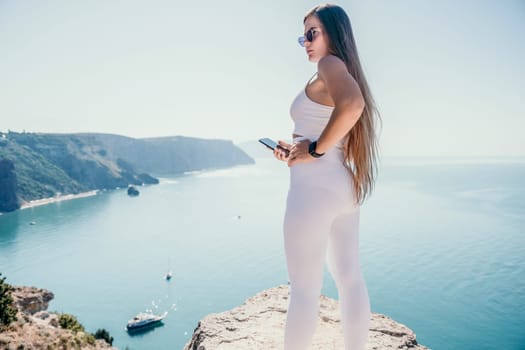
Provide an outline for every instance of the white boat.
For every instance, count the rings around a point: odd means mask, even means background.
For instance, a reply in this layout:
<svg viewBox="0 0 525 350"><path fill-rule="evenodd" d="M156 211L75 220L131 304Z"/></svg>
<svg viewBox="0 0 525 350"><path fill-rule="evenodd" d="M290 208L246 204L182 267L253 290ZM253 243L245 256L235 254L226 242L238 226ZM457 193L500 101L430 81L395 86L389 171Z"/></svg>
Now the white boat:
<svg viewBox="0 0 525 350"><path fill-rule="evenodd" d="M129 320L127 324L127 330L136 330L140 329L160 323L167 316L167 312L161 315L156 315L152 313L141 312L132 319Z"/></svg>

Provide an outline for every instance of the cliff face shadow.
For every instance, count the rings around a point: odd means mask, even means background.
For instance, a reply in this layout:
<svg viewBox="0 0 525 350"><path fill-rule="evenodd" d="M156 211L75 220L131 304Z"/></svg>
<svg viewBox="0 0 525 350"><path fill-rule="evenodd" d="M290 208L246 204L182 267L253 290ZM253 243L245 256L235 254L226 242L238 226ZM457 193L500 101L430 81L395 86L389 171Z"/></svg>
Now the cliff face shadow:
<svg viewBox="0 0 525 350"><path fill-rule="evenodd" d="M149 333L153 331L157 328L165 326L164 325L164 323L160 322L158 323L149 325L136 329L127 329L127 332L129 336L134 337L138 337L143 336L147 333Z"/></svg>
<svg viewBox="0 0 525 350"><path fill-rule="evenodd" d="M18 210L13 212L1 214L0 219L0 244L6 247L15 245L17 241L17 236L21 228L19 227L24 223L24 218L19 217L21 214ZM29 224L29 220L28 222L25 224Z"/></svg>

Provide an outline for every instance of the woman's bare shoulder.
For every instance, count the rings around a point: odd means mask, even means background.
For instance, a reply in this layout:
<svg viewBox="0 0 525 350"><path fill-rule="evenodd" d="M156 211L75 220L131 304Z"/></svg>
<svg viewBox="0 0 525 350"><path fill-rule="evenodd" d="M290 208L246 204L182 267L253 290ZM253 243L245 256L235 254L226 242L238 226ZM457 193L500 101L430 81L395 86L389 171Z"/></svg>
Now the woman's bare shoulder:
<svg viewBox="0 0 525 350"><path fill-rule="evenodd" d="M328 55L321 58L318 63L318 70L321 74L324 73L333 73L331 72L339 73L342 71L347 71L347 68L345 62L340 58L334 55Z"/></svg>
<svg viewBox="0 0 525 350"><path fill-rule="evenodd" d="M329 55L322 58L318 63L318 68L319 76L323 81L329 94L333 100L335 105L344 101L354 101L362 99L361 91L357 82L348 71L347 67L342 59L333 55Z"/></svg>

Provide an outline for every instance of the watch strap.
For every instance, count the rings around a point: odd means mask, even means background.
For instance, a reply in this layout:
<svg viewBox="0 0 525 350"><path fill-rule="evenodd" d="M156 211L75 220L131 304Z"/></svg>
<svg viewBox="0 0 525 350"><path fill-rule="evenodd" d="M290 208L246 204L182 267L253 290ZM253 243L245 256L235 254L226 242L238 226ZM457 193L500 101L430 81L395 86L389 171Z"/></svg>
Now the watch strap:
<svg viewBox="0 0 525 350"><path fill-rule="evenodd" d="M317 153L316 151L317 141L313 141L315 142L310 143L308 150L308 152L311 156L315 158L319 158L321 157L326 153Z"/></svg>

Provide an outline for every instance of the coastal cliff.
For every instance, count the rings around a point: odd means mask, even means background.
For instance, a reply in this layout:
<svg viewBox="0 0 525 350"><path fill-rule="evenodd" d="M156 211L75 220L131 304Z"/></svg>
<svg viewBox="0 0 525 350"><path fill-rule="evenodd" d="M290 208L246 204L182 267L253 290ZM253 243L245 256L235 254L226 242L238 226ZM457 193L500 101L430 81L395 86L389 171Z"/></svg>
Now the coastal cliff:
<svg viewBox="0 0 525 350"><path fill-rule="evenodd" d="M18 197L16 192L17 186L17 180L13 161L6 159L0 159L0 212L6 212L11 211L17 209L20 205Z"/></svg>
<svg viewBox="0 0 525 350"><path fill-rule="evenodd" d="M261 292L246 300L244 304L229 311L217 314L211 314L202 319L198 324L190 341L185 345L184 350L208 350L283 349L284 328L288 304L289 290L288 286L279 286ZM415 349L424 350L428 348L417 343L415 333L407 327L382 314L373 313L369 334L367 349ZM325 296L321 296L320 303L319 325L314 336L312 349L333 350L344 348L340 322L338 302Z"/></svg>
<svg viewBox="0 0 525 350"><path fill-rule="evenodd" d="M118 135L104 134L55 134L0 132L0 212L14 211L29 202L64 195L76 194L105 189L125 188L130 185L157 184L159 180L149 174L159 174L166 175L183 173L189 171L228 167L244 164L253 164L254 160L228 140L209 140L177 136L160 138L136 139Z"/></svg>
<svg viewBox="0 0 525 350"><path fill-rule="evenodd" d="M119 187L126 187L130 184L137 185L158 183L158 180L147 174L136 171L131 164L122 159L111 159L103 145L89 142L74 135L19 133L10 132L6 134L0 133L0 180L6 185L2 187L0 195L0 210L5 212L15 210L32 201L72 194L76 194L103 189L113 189Z"/></svg>
<svg viewBox="0 0 525 350"><path fill-rule="evenodd" d="M141 171L157 175L168 175L200 170L224 168L240 165L254 164L255 162L248 154L236 146L231 140L208 139L180 136L136 139L118 135L104 134L79 134L78 137L82 137L102 144L112 152L110 157L124 159L136 168Z"/></svg>
<svg viewBox="0 0 525 350"><path fill-rule="evenodd" d="M14 286L11 294L13 298L13 304L17 310L17 320L12 323L0 332L0 349L79 349L88 350L117 349L112 347L105 341L101 339L96 339L90 334L83 331L74 331L63 328L60 324L60 315L53 313L47 311L48 304L54 297L53 293L44 289L32 287L22 287Z"/></svg>

